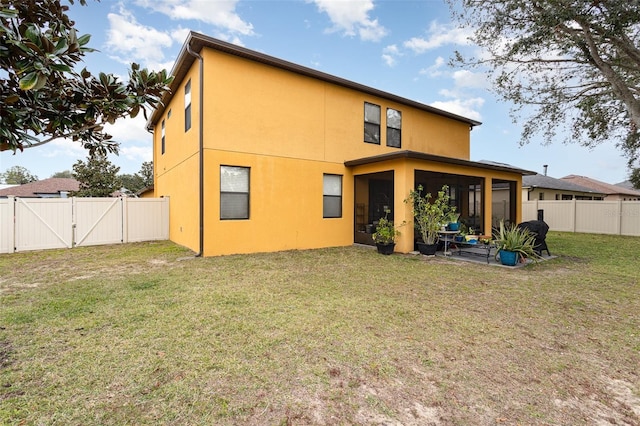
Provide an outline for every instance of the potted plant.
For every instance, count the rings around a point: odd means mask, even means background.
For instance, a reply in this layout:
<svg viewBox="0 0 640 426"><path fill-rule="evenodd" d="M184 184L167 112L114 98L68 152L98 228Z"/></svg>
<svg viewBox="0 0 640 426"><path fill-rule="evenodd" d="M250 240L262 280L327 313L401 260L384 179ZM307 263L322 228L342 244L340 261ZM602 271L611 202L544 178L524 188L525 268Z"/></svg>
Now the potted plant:
<svg viewBox="0 0 640 426"><path fill-rule="evenodd" d="M415 227L418 231L422 239L422 243L418 242L418 248L421 254L434 255L437 249L438 233L447 221L449 212L456 208L449 206L449 197L447 194L448 186L444 185L436 198L432 200L432 195L429 193L422 195L423 188L420 184L417 189L411 190L408 198L403 201L406 203L411 203Z"/></svg>
<svg viewBox="0 0 640 426"><path fill-rule="evenodd" d="M507 226L501 221L498 229L494 233L494 242L497 249L495 257L504 265L511 266L515 266L521 259L530 258L536 261L539 257L534 249L535 237L527 228L519 228L514 224Z"/></svg>
<svg viewBox="0 0 640 426"><path fill-rule="evenodd" d="M372 235L372 237L376 245L378 252L382 254L389 255L393 253L397 237L400 236L400 232L394 225L393 221L388 220L388 215L391 210L385 210L385 216L379 220L376 230Z"/></svg>
<svg viewBox="0 0 640 426"><path fill-rule="evenodd" d="M455 211L455 207L451 207L451 210L447 216L447 219L448 223L447 228L451 231L459 231L460 224L458 222L460 215L461 214Z"/></svg>

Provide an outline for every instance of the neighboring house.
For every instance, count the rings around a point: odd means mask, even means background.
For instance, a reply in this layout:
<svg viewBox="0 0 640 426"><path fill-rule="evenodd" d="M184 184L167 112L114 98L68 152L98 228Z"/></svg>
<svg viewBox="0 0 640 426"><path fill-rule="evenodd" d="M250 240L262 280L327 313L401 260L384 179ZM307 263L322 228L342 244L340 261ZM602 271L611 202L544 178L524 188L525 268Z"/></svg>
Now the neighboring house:
<svg viewBox="0 0 640 426"><path fill-rule="evenodd" d="M640 189L634 187L633 183L629 180L628 180L615 184L615 186L619 186L623 188L632 190L637 191L639 191Z"/></svg>
<svg viewBox="0 0 640 426"><path fill-rule="evenodd" d="M600 191L584 186L582 186L566 179L558 179L542 174L535 174L537 175L524 176L522 184L523 194L523 201L546 200L603 200L606 194Z"/></svg>
<svg viewBox="0 0 640 426"><path fill-rule="evenodd" d="M205 256L342 246L358 243L373 244L370 234L387 209L397 225L405 221L395 251L406 253L415 250L411 206L404 202L410 190L420 184L434 195L445 183L463 220L485 234L492 233L492 186L504 184L509 188L509 216L515 221L521 219L522 175L534 173L505 165L470 161L470 132L479 122L382 91L192 32L181 49L172 73L175 78L161 108L155 111L146 126L154 132L154 196L170 198L170 239Z"/></svg>
<svg viewBox="0 0 640 426"><path fill-rule="evenodd" d="M26 198L64 198L68 197L70 192L79 190L79 182L71 178L48 178L21 185L14 186L0 190L0 198L6 198L10 196Z"/></svg>
<svg viewBox="0 0 640 426"><path fill-rule="evenodd" d="M154 190L154 186L152 185L147 187L146 187L138 191L135 195L140 198L153 198L155 195Z"/></svg>
<svg viewBox="0 0 640 426"><path fill-rule="evenodd" d="M584 176L572 175L561 178L563 180L582 186L590 188L595 191L601 192L604 196L604 199L608 201L614 201L618 200L625 201L636 201L640 200L640 191L625 188L593 179Z"/></svg>

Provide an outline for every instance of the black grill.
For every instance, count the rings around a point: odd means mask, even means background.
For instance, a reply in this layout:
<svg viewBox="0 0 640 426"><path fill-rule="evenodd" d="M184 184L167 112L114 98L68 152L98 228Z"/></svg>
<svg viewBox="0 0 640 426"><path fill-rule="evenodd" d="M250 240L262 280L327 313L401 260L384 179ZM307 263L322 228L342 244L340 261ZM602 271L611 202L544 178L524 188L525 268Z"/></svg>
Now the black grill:
<svg viewBox="0 0 640 426"><path fill-rule="evenodd" d="M550 253L546 243L546 236L550 227L543 221L541 220L531 220L533 221L524 222L517 225L518 228L528 229L535 237L534 250L541 256L543 251L547 251L547 253L550 257Z"/></svg>

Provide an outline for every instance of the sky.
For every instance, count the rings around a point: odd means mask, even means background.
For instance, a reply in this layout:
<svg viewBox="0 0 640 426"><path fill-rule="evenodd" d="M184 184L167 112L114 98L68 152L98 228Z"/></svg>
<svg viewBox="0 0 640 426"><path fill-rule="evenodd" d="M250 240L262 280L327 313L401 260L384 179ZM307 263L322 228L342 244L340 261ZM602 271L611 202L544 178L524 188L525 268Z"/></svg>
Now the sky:
<svg viewBox="0 0 640 426"><path fill-rule="evenodd" d="M519 145L521 124L513 123L509 111L511 106L495 97L484 75L475 70L449 67L448 62L456 50L479 55L477 48L468 43L468 31L452 24L449 7L443 0L103 0L99 2L89 0L86 7L75 1L68 13L75 21L79 34L92 34L89 46L98 50L84 56L84 65L93 73L104 72L113 73L127 81L129 64L135 62L152 70L171 69L189 31L194 31L273 56L483 122L471 132L471 161L490 160L541 173L548 164L548 175L557 178L572 174L581 175L614 184L628 179L626 161L613 141L590 150L580 145L537 139L525 146ZM57 140L45 145L14 153L5 151L0 154L0 173L15 165L24 167L41 180L57 172L68 170L79 160L86 160L87 152L76 142ZM147 130L141 113L138 118L119 121L108 130L120 144L120 154L108 158L120 168L120 173L137 173L143 161L152 161L152 136Z"/></svg>

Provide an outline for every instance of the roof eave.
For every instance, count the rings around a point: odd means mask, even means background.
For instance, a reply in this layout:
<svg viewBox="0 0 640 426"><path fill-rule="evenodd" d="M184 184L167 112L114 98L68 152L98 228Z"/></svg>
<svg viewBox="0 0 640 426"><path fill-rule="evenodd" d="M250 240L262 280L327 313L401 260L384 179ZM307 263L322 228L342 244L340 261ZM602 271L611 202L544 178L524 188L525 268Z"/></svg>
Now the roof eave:
<svg viewBox="0 0 640 426"><path fill-rule="evenodd" d="M486 163L441 156L406 150L401 151L374 156L345 161L344 164L347 167L353 167L363 165L400 159L414 159L426 161L430 161L469 167L512 173L516 173L522 175L535 175L536 172L518 168L508 167Z"/></svg>

